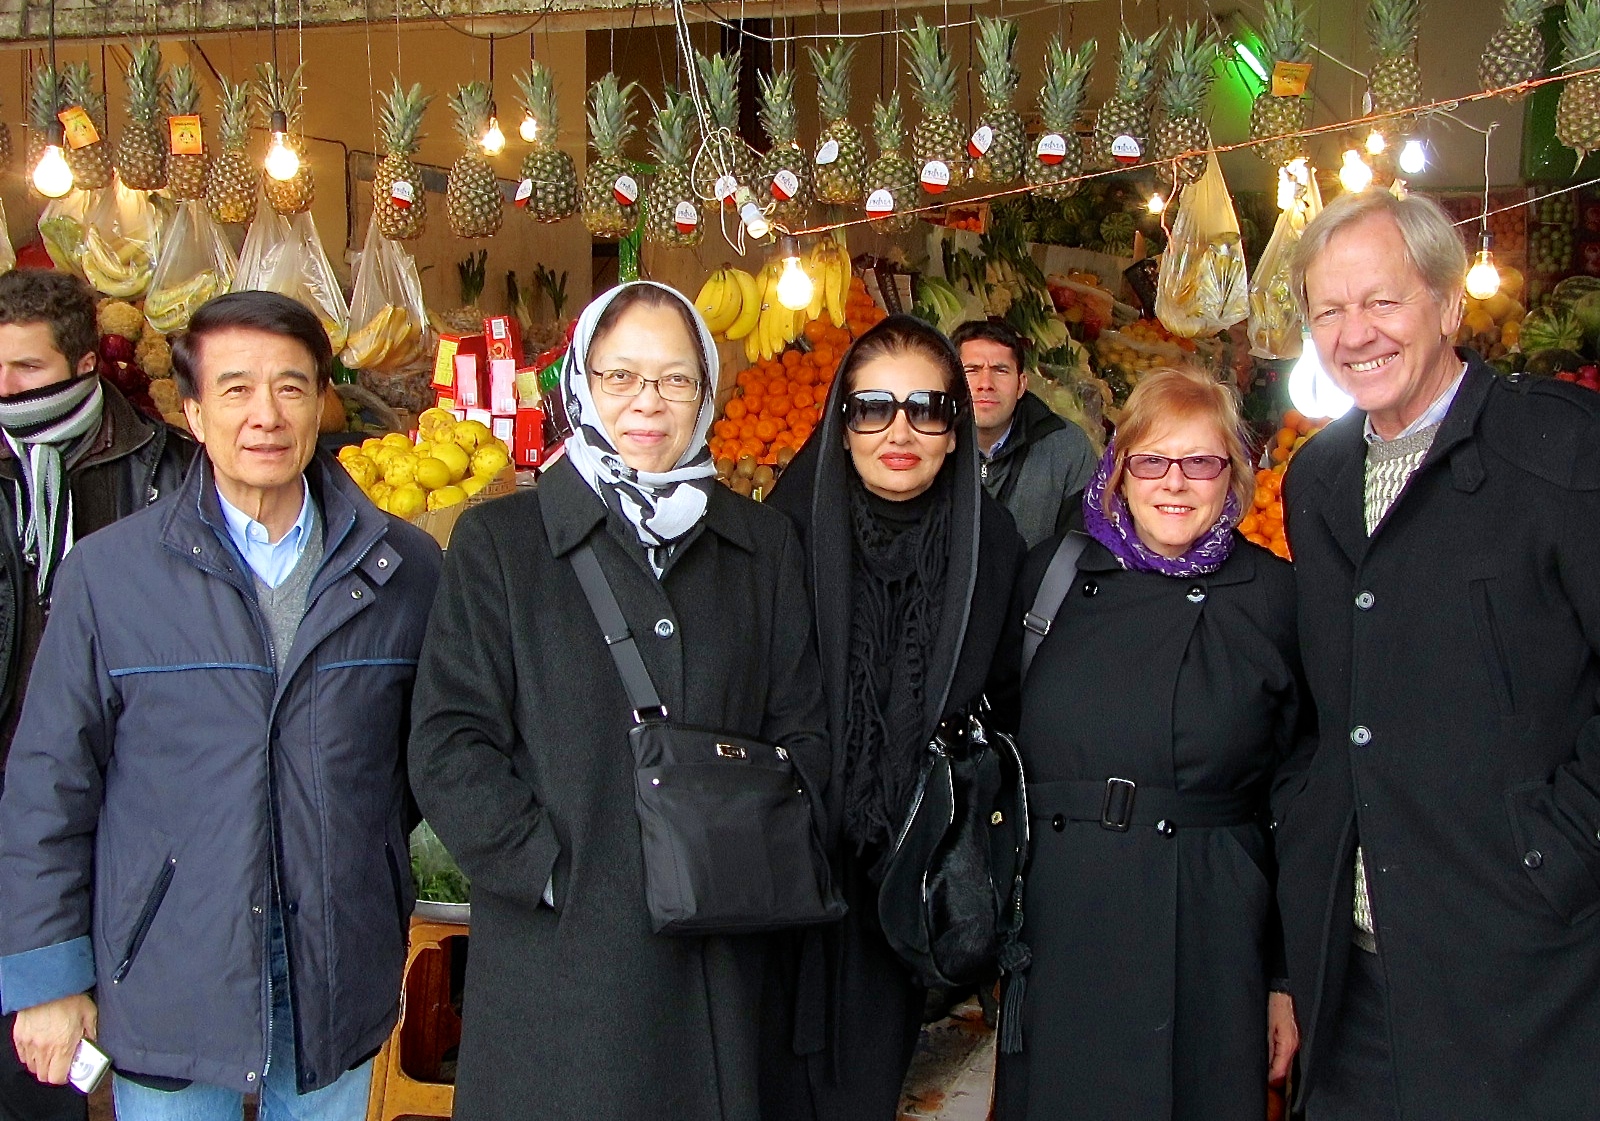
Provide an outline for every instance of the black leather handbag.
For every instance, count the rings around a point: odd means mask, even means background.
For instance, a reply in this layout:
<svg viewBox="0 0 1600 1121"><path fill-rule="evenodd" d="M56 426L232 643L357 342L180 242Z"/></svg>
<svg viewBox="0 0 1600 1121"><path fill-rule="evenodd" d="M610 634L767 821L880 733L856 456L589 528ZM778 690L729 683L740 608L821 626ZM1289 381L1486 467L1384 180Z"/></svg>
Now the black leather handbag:
<svg viewBox="0 0 1600 1121"><path fill-rule="evenodd" d="M585 543L572 552L572 563L629 695L634 721L628 737L635 759L635 805L641 828L647 904L655 933L694 936L761 932L833 922L844 916L847 907L834 887L830 865L804 778L784 747L739 735L670 721L614 594L590 545Z"/></svg>

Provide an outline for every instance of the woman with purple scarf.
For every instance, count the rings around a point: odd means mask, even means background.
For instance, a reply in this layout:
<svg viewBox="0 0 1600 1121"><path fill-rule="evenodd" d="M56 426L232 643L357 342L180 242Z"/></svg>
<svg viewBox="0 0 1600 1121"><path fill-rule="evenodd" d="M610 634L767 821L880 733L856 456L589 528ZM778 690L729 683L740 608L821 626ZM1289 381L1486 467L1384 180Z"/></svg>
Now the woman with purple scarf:
<svg viewBox="0 0 1600 1121"><path fill-rule="evenodd" d="M1027 766L1032 845L1022 938L1033 954L1024 982L1007 985L1003 1018L1020 1017L1021 1040L1007 1040L997 1068L997 1121L1054 1121L1066 1117L1128 1117L1148 1121L1259 1121L1266 1113L1268 1081L1283 1079L1298 1042L1275 917L1272 855L1265 797L1275 769L1309 725L1297 645L1292 566L1244 540L1235 529L1255 487L1235 393L1200 370L1170 369L1149 374L1130 396L1123 419L1066 532L1081 535L1075 574L1022 683L1019 743ZM1032 550L1019 583L1018 621L1031 604L1063 539L1059 536Z"/></svg>

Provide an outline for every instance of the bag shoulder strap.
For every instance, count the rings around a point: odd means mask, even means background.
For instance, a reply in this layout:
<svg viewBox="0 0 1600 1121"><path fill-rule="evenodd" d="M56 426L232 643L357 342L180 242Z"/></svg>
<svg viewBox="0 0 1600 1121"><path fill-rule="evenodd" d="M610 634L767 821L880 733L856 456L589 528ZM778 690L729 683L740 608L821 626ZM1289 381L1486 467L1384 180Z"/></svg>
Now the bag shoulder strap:
<svg viewBox="0 0 1600 1121"><path fill-rule="evenodd" d="M636 724L652 719L665 719L667 715L618 602L591 544L585 541L570 554L573 567L594 615L602 630L607 647L616 665L633 709L633 716Z"/></svg>
<svg viewBox="0 0 1600 1121"><path fill-rule="evenodd" d="M1064 536L1050 562L1039 587L1031 608L1023 617L1024 634L1021 661L1021 677L1025 680L1034 657L1044 636L1048 634L1059 610L1076 578L1078 560L1091 538L1075 529Z"/></svg>

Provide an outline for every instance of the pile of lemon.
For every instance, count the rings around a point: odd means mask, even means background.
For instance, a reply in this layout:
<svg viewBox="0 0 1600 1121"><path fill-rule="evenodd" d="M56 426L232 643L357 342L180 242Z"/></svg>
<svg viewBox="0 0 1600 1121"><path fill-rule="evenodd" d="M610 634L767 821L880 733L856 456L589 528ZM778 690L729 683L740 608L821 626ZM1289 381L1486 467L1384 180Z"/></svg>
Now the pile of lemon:
<svg viewBox="0 0 1600 1121"><path fill-rule="evenodd" d="M420 414L417 444L401 433L393 433L342 448L337 455L343 467L377 507L407 520L427 511L440 510L467 501L511 464L510 450L482 423L474 420L458 421L449 411L433 408Z"/></svg>

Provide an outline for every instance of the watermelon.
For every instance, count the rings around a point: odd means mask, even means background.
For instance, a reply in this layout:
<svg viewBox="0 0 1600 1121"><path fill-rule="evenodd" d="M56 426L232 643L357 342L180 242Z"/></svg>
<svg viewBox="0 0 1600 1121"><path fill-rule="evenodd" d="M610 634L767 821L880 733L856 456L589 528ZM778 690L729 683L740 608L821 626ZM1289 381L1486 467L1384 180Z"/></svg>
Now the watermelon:
<svg viewBox="0 0 1600 1121"><path fill-rule="evenodd" d="M1574 372L1585 362L1581 355L1571 350L1559 349L1547 349L1529 352L1524 370L1529 376L1550 377L1563 372Z"/></svg>
<svg viewBox="0 0 1600 1121"><path fill-rule="evenodd" d="M1600 292L1600 278L1588 276L1572 276L1558 283L1550 293L1550 302L1552 306L1564 309L1572 307L1578 300L1593 293Z"/></svg>
<svg viewBox="0 0 1600 1121"><path fill-rule="evenodd" d="M1584 344L1584 329L1577 316L1569 310L1559 310L1552 308L1542 308L1529 314L1522 324L1519 337L1519 347L1526 353L1553 349L1575 351L1581 350Z"/></svg>

